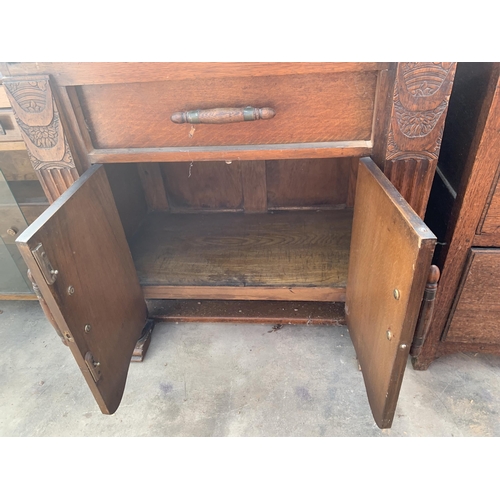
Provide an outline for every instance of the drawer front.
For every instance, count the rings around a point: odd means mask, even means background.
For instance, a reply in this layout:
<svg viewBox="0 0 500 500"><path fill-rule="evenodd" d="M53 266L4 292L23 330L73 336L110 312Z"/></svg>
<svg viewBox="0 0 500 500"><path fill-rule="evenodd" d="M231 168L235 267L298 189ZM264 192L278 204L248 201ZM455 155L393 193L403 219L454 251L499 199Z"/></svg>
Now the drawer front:
<svg viewBox="0 0 500 500"><path fill-rule="evenodd" d="M500 249L484 249L472 248L468 259L456 298L445 339L446 341L472 343L491 343L500 344Z"/></svg>
<svg viewBox="0 0 500 500"><path fill-rule="evenodd" d="M219 78L194 79L121 84L87 85L77 87L81 109L95 149L179 147L308 143L346 141L369 141L371 137L378 71L360 72ZM170 121L173 113L201 109L224 108L242 108L246 106L273 108L276 114L273 119L224 124L196 124L193 133L191 123L177 124Z"/></svg>

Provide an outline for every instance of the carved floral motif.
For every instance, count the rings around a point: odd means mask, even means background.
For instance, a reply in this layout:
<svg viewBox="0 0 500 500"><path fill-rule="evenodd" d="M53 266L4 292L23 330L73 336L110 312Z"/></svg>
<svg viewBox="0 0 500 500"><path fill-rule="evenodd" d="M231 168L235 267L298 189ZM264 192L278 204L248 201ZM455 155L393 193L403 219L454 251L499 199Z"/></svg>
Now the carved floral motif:
<svg viewBox="0 0 500 500"><path fill-rule="evenodd" d="M72 170L76 168L68 143L63 131L61 121L49 83L48 77L41 77L37 79L24 79L3 82L10 97L13 111L17 122L23 134L31 162L35 170L66 169Z"/></svg>
<svg viewBox="0 0 500 500"><path fill-rule="evenodd" d="M394 106L388 138L386 160L418 158L437 160L439 152L451 87L452 78L455 67L455 63L401 63L398 68L397 76L395 81L393 99Z"/></svg>
<svg viewBox="0 0 500 500"><path fill-rule="evenodd" d="M448 101L445 98L437 108L430 110L421 112L419 111L412 111L405 109L399 100L398 97L394 104L397 121L401 131L407 138L424 137L432 132L436 125L439 119L446 110L448 105Z"/></svg>
<svg viewBox="0 0 500 500"><path fill-rule="evenodd" d="M51 123L46 126L28 126L18 118L17 121L20 127L25 133L36 147L46 149L55 147L58 141L59 117L57 112L55 112Z"/></svg>
<svg viewBox="0 0 500 500"><path fill-rule="evenodd" d="M59 161L44 161L37 158L31 153L28 148L27 152L33 167L35 170L58 169L75 169L73 158L71 154L68 142L66 138L64 138L64 145L65 149L63 158Z"/></svg>

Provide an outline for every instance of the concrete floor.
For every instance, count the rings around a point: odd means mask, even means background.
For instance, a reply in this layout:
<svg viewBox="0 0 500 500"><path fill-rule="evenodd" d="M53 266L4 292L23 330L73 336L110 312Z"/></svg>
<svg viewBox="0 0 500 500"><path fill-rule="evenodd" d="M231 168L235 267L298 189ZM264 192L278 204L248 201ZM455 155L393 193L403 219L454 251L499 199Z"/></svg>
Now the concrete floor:
<svg viewBox="0 0 500 500"><path fill-rule="evenodd" d="M291 326L272 332L271 325L253 325L174 323L157 324L145 362L132 364L121 406L113 416L102 415L68 349L61 343L36 302L0 301L0 333L2 340L0 355L0 436L500 436L500 357L485 355L454 355L439 359L425 372L417 372L408 364L392 429L380 431L373 421L352 344L346 329L341 327Z"/></svg>

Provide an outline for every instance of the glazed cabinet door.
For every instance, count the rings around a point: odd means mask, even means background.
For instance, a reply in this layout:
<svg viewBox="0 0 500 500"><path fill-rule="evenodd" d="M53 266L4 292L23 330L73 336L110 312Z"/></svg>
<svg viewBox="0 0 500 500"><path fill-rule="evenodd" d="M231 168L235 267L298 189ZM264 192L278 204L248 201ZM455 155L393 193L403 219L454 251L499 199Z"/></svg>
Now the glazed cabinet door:
<svg viewBox="0 0 500 500"><path fill-rule="evenodd" d="M146 306L125 235L111 191L104 167L97 165L92 167L83 175L44 212L40 217L19 236L16 242L46 303L48 311L72 352L102 412L108 414L115 413L121 400L134 347L141 334L147 318Z"/></svg>
<svg viewBox="0 0 500 500"><path fill-rule="evenodd" d="M415 328L436 239L430 230L417 215L371 159L362 159L359 165L353 223L346 300L346 320L362 372L370 405L377 425L381 428L389 428L392 424L404 372Z"/></svg>

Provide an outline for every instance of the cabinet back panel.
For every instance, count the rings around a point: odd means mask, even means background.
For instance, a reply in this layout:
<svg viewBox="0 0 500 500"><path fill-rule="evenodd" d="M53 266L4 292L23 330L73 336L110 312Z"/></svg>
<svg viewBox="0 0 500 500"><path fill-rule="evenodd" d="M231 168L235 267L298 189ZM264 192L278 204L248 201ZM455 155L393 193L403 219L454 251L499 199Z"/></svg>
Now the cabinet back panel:
<svg viewBox="0 0 500 500"><path fill-rule="evenodd" d="M352 163L352 158L320 159L252 161L235 161L230 164L223 162L159 163L169 207L171 212L228 211L263 212L268 209L325 208L345 205L347 201ZM145 190L153 188L145 186Z"/></svg>
<svg viewBox="0 0 500 500"><path fill-rule="evenodd" d="M378 71L365 72L246 77L210 78L195 80L81 86L77 88L82 110L95 148L107 149L120 148L149 148L301 143L366 140L371 139ZM181 111L227 107L272 107L277 115L269 120L214 125L196 124L194 134L190 134L191 124L174 124L170 118L172 114Z"/></svg>
<svg viewBox="0 0 500 500"><path fill-rule="evenodd" d="M317 207L346 204L348 191L350 170L352 161L350 157L334 159L274 160L266 162L268 208L301 207Z"/></svg>
<svg viewBox="0 0 500 500"><path fill-rule="evenodd" d="M235 210L243 210L243 197L240 166L237 161L230 165L220 162L195 162L191 163L161 163L160 167L164 182L170 211Z"/></svg>

